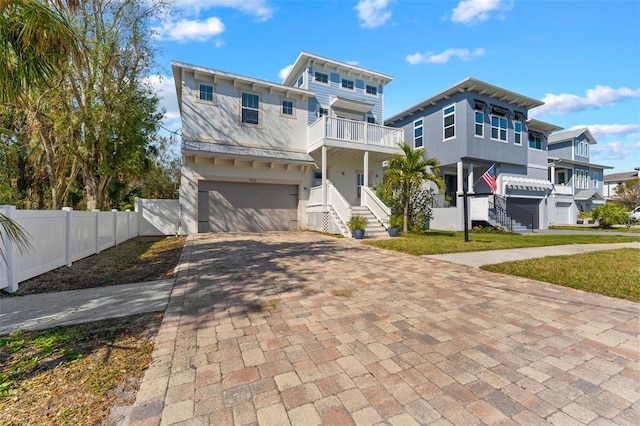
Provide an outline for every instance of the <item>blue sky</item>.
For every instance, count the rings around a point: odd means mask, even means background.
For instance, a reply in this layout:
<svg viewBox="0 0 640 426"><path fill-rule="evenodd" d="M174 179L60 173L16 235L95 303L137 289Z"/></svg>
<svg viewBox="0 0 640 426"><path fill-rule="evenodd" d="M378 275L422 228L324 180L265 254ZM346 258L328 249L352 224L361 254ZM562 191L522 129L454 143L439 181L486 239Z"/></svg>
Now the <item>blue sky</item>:
<svg viewBox="0 0 640 426"><path fill-rule="evenodd" d="M588 126L599 143L591 149L591 162L615 167L604 174L628 171L640 166L640 1L570 1L480 0L443 1L372 0L350 1L176 0L177 8L171 16L155 24L160 54L157 58L165 73L165 77L154 76L152 80L161 94L166 110L165 127L179 129L180 123L169 61L176 60L280 83L284 72L302 50L394 76L385 93L385 118L390 116L470 76L523 95L544 101L545 105L532 111L530 116L569 129Z"/></svg>

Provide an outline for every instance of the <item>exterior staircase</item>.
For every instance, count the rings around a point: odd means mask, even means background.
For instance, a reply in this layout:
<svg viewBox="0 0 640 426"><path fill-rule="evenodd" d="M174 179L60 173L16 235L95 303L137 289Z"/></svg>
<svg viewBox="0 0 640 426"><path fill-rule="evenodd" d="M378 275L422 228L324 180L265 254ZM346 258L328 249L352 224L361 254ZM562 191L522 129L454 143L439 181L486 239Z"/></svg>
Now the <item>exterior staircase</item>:
<svg viewBox="0 0 640 426"><path fill-rule="evenodd" d="M387 236L388 234L386 229L371 212L367 207L363 206L352 206L352 214L364 216L367 220L367 226L365 230L365 238L371 238Z"/></svg>

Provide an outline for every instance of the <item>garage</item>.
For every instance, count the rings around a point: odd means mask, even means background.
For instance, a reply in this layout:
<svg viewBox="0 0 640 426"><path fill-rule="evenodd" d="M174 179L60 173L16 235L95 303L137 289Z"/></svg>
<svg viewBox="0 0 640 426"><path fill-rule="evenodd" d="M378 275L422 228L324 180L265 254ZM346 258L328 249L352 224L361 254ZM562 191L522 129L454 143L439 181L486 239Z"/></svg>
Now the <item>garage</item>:
<svg viewBox="0 0 640 426"><path fill-rule="evenodd" d="M298 207L298 185L211 181L200 181L198 191L198 232L255 232L297 229Z"/></svg>
<svg viewBox="0 0 640 426"><path fill-rule="evenodd" d="M557 202L556 204L555 219L555 224L571 224L572 222L570 219L571 203Z"/></svg>
<svg viewBox="0 0 640 426"><path fill-rule="evenodd" d="M539 212L540 200L536 199L518 198L513 198L509 197L507 201L507 213L517 222L525 226L529 229L539 229Z"/></svg>

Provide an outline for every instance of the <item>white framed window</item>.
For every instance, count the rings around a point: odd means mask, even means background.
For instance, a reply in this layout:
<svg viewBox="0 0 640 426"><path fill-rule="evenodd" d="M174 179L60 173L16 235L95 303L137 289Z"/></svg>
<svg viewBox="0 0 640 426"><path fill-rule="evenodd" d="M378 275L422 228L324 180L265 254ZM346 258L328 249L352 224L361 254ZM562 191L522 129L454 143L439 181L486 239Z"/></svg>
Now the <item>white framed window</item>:
<svg viewBox="0 0 640 426"><path fill-rule="evenodd" d="M243 92L242 94L241 122L246 124L259 125L259 103L260 105L259 95Z"/></svg>
<svg viewBox="0 0 640 426"><path fill-rule="evenodd" d="M414 149L415 149L423 147L423 119L419 119L419 120L414 121Z"/></svg>
<svg viewBox="0 0 640 426"><path fill-rule="evenodd" d="M522 122L518 120L514 121L514 142L517 146L522 144Z"/></svg>
<svg viewBox="0 0 640 426"><path fill-rule="evenodd" d="M576 140L575 143L575 155L586 157L589 157L589 144L587 140L582 140L580 141Z"/></svg>
<svg viewBox="0 0 640 426"><path fill-rule="evenodd" d="M317 110L317 116L320 117L325 116L329 116L329 112L328 108L325 108L320 106Z"/></svg>
<svg viewBox="0 0 640 426"><path fill-rule="evenodd" d="M295 108L294 107L294 102L290 100L284 99L282 100L281 111L281 115L289 117L294 117Z"/></svg>
<svg viewBox="0 0 640 426"><path fill-rule="evenodd" d="M200 83L198 87L199 88L198 93L198 100L205 102L209 102L213 103L215 99L215 95L214 86L208 84Z"/></svg>
<svg viewBox="0 0 640 426"><path fill-rule="evenodd" d="M443 139L445 140L450 139L455 137L455 105L450 106L443 109Z"/></svg>
<svg viewBox="0 0 640 426"><path fill-rule="evenodd" d="M355 83L354 85L354 80L342 79L341 80L341 88L347 90L354 91Z"/></svg>
<svg viewBox="0 0 640 426"><path fill-rule="evenodd" d="M328 74L319 72L315 72L314 77L315 82L321 83L324 84L329 84L329 78Z"/></svg>
<svg viewBox="0 0 640 426"><path fill-rule="evenodd" d="M478 137L484 137L484 111L476 110L475 111L475 126L474 135Z"/></svg>
<svg viewBox="0 0 640 426"><path fill-rule="evenodd" d="M507 118L500 116L491 115L491 139L507 142Z"/></svg>
<svg viewBox="0 0 640 426"><path fill-rule="evenodd" d="M542 138L538 136L532 135L534 134L529 133L528 138L529 144L529 148L541 150L542 148Z"/></svg>
<svg viewBox="0 0 640 426"><path fill-rule="evenodd" d="M366 85L365 89L365 93L372 96L377 96L378 94L378 86Z"/></svg>
<svg viewBox="0 0 640 426"><path fill-rule="evenodd" d="M368 115L367 118L367 123L376 124L376 120L374 116L370 115Z"/></svg>

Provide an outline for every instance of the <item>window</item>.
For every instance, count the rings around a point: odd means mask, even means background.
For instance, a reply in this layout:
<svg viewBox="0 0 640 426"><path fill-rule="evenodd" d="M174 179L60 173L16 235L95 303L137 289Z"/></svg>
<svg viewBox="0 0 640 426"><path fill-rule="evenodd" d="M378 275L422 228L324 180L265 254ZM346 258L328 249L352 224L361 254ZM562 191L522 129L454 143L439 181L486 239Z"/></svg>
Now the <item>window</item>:
<svg viewBox="0 0 640 426"><path fill-rule="evenodd" d="M312 186L314 187L321 186L322 184L322 171L314 171L313 174L313 181Z"/></svg>
<svg viewBox="0 0 640 426"><path fill-rule="evenodd" d="M242 108L241 119L242 123L252 124L256 125L259 124L259 96L254 94L246 93L242 92Z"/></svg>
<svg viewBox="0 0 640 426"><path fill-rule="evenodd" d="M352 80L342 79L341 82L341 87L344 89L350 90L354 90L354 81Z"/></svg>
<svg viewBox="0 0 640 426"><path fill-rule="evenodd" d="M293 101L287 100L283 100L282 103L282 114L284 115L293 116L294 105Z"/></svg>
<svg viewBox="0 0 640 426"><path fill-rule="evenodd" d="M366 94L372 95L373 96L377 96L378 92L378 91L376 86L366 85L365 91L366 89Z"/></svg>
<svg viewBox="0 0 640 426"><path fill-rule="evenodd" d="M323 73L319 72L315 72L315 81L320 83L327 84L328 84L328 74Z"/></svg>
<svg viewBox="0 0 640 426"><path fill-rule="evenodd" d="M514 134L515 138L514 143L518 145L522 145L522 123L519 121L514 121Z"/></svg>
<svg viewBox="0 0 640 426"><path fill-rule="evenodd" d="M475 113L475 136L484 137L484 113L485 112L476 110Z"/></svg>
<svg viewBox="0 0 640 426"><path fill-rule="evenodd" d="M495 116L491 115L491 139L494 139L506 142L507 138L507 119L503 117Z"/></svg>
<svg viewBox="0 0 640 426"><path fill-rule="evenodd" d="M588 171L586 170L577 170L576 173L575 184L577 188L582 189L588 189Z"/></svg>
<svg viewBox="0 0 640 426"><path fill-rule="evenodd" d="M529 147L535 149L541 150L542 148L542 138L534 135L530 133L528 138L529 142Z"/></svg>
<svg viewBox="0 0 640 426"><path fill-rule="evenodd" d="M444 136L444 140L455 137L455 105L451 105L453 106L448 107L443 110Z"/></svg>
<svg viewBox="0 0 640 426"><path fill-rule="evenodd" d="M298 80L297 85L299 87L303 86L304 80L304 75L301 75Z"/></svg>
<svg viewBox="0 0 640 426"><path fill-rule="evenodd" d="M205 101L213 102L213 92L214 94L213 86L204 84L199 84L199 99Z"/></svg>
<svg viewBox="0 0 640 426"><path fill-rule="evenodd" d="M414 148L419 148L423 146L423 121L421 118L420 120L416 120L414 123Z"/></svg>
<svg viewBox="0 0 640 426"><path fill-rule="evenodd" d="M327 116L329 115L329 111L327 108L319 107L318 108L318 117Z"/></svg>
<svg viewBox="0 0 640 426"><path fill-rule="evenodd" d="M575 143L575 154L579 156L588 157L589 157L589 145L587 140L582 140L580 141L576 140Z"/></svg>
<svg viewBox="0 0 640 426"><path fill-rule="evenodd" d="M376 122L375 117L371 116L367 116L367 122L373 124L377 123Z"/></svg>

